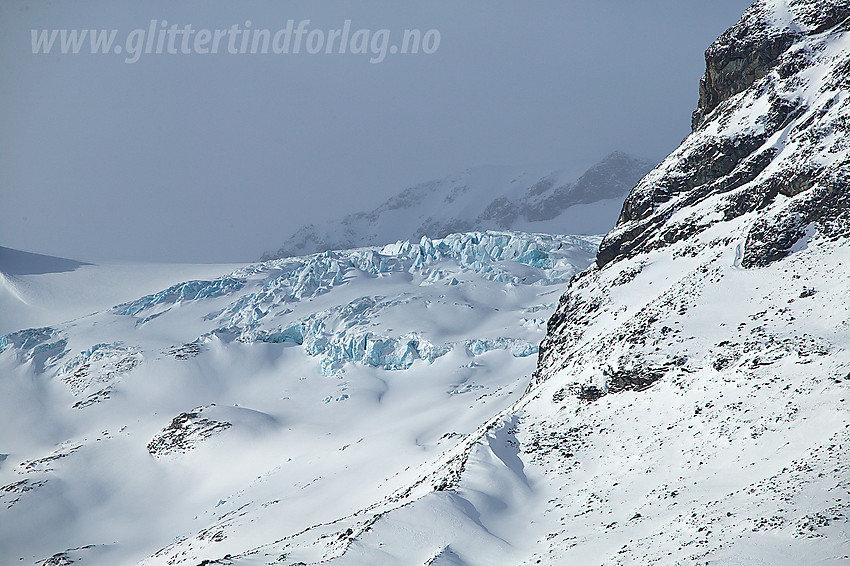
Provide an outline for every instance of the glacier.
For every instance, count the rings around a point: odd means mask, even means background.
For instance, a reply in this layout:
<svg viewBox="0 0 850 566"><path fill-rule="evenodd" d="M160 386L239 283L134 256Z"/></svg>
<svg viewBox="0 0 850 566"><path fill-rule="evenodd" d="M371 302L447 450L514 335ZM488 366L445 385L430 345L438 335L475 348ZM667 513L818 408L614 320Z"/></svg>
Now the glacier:
<svg viewBox="0 0 850 566"><path fill-rule="evenodd" d="M384 335L368 329L376 314L417 302L431 301L442 292L429 289L392 298L372 296L359 297L348 303L298 318L290 305L325 294L352 277L379 277L407 274L412 285L422 289L431 285L458 285L460 277L470 273L484 280L513 285L549 285L566 283L594 251L600 241L598 237L557 236L491 231L455 234L439 239L422 237L417 244L406 240L379 247L340 251L328 251L304 257L278 259L246 267L215 280L186 282L113 308L115 314L134 317L138 324L146 324L175 306L226 296L240 296L223 308L206 314L203 319L220 325L193 340L201 342L224 336L243 342L292 343L303 346L310 355L321 358L322 374L328 376L341 374L346 363L356 362L388 370L407 369L417 360L432 361L450 351L455 343L436 343L419 333ZM507 337L496 337L488 340L469 340L463 344L468 352L478 355L494 349L506 349L518 357L537 354L536 345Z"/></svg>
<svg viewBox="0 0 850 566"><path fill-rule="evenodd" d="M152 564L198 563L270 544L256 556L290 556L283 563L330 557L344 551L343 538L326 547L322 527L376 504L389 510L410 496L410 484L464 451L482 425L520 397L530 381L546 319L571 278L589 265L601 238L493 231L464 233L279 259L224 270L216 277L190 279L66 322L8 333L0 337L0 432L4 456L0 466L1 557L23 563ZM228 531L243 521L277 525L297 538L280 544L252 529ZM350 497L343 494L353 482L360 486Z"/></svg>

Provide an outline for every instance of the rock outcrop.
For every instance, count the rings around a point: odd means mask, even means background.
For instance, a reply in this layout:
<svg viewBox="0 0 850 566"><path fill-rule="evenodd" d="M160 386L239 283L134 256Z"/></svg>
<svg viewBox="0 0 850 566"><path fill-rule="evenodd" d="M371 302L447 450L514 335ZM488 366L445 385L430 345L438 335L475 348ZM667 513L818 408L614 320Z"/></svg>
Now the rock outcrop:
<svg viewBox="0 0 850 566"><path fill-rule="evenodd" d="M602 240L595 265L573 279L551 319L539 350L538 367L526 393L517 440L527 444L588 427L584 445L570 445L570 457L552 451L539 453L555 496L546 512L560 521L546 538L548 563L673 564L797 564L801 560L846 563L848 457L847 380L850 367L850 31L850 2L845 0L761 0L709 48L692 132L679 148L639 182L626 199L617 226ZM657 500L652 528L640 527Z"/></svg>
<svg viewBox="0 0 850 566"><path fill-rule="evenodd" d="M787 3L756 2L738 23L720 37L706 52L706 73L701 81L699 103L693 118L693 132L680 147L638 183L625 202L616 228L605 237L598 254L599 266L693 237L721 218L728 221L754 212L759 218L749 230L742 264L746 267L763 266L784 256L805 233L810 224L831 238L850 233L850 185L848 88L850 84L850 55L842 39L850 28L850 3L845 1L793 0ZM706 215L695 215L698 205L713 200L713 206L701 208Z"/></svg>

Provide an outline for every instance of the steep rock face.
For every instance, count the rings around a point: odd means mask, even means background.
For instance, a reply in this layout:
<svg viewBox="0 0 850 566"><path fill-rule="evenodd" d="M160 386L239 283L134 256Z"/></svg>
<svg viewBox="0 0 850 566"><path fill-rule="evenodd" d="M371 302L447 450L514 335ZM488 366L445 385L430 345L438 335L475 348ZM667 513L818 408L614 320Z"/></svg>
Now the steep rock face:
<svg viewBox="0 0 850 566"><path fill-rule="evenodd" d="M700 101L695 116L693 133L670 156L639 182L626 199L616 227L601 241L596 268L575 280L549 324L549 332L540 349L540 376L550 375L562 367L564 357L592 319L591 313L610 298L607 290L596 288L589 282L604 279L603 274L623 270L614 280L622 282L632 272L639 272L651 252L695 256L712 248L735 247L735 265L744 268L765 267L804 246L813 237L834 241L846 239L850 232L850 11L848 0L818 1L813 0L763 1L751 5L740 21L721 36L706 52L707 72L700 85ZM706 245L707 234L723 232L727 230Z"/></svg>
<svg viewBox="0 0 850 566"><path fill-rule="evenodd" d="M548 324L547 335L539 347L538 369L527 390L518 442L527 443L588 427L595 430L577 447L569 444L571 458L551 454L540 456L559 499L544 512L558 518L562 531L552 529L549 558L590 563L798 564L802 560L839 564L849 559L843 547L850 523L847 452L842 452L850 425L846 404L850 372L850 86L850 3L845 0L757 1L737 24L710 46L691 136L638 184L626 200L616 227L602 241L595 265L573 279ZM575 469L590 462L593 470L585 475Z"/></svg>
<svg viewBox="0 0 850 566"><path fill-rule="evenodd" d="M789 27L779 28L774 25L770 13L755 5L746 11L741 20L728 30L709 47L705 54L706 72L699 85L699 102L692 118L692 129L696 130L708 114L722 102L747 88L770 71L779 57L798 36L797 30Z"/></svg>
<svg viewBox="0 0 850 566"><path fill-rule="evenodd" d="M707 70L700 86L700 101L693 120L694 131L675 152L639 182L627 198L615 229L604 239L598 254L599 266L692 237L713 224L718 213L727 221L758 210L762 221L752 226L743 258L743 266L765 265L783 256L805 232L805 227L814 223L821 232L831 237L846 235L849 229L848 210L850 123L848 119L848 87L850 63L845 32L850 28L850 2L800 0L787 2L756 2L737 24L719 38L706 52ZM706 210L710 217L696 217L684 212L711 198L717 202Z"/></svg>
<svg viewBox="0 0 850 566"><path fill-rule="evenodd" d="M693 115L692 127L695 131L709 113L722 102L745 89L764 76L774 67L783 53L804 35L815 35L847 23L847 7L841 2L823 2L816 0L797 0L789 3L783 2L755 3L743 16L737 24L728 30L709 47L705 54L706 64L706 74L700 81L698 106Z"/></svg>

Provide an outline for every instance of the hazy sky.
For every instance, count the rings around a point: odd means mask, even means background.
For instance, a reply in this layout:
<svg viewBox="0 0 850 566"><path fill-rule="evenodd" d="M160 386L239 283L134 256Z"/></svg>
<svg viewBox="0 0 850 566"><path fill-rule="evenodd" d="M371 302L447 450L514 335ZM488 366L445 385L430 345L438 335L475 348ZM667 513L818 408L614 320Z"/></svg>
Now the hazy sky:
<svg viewBox="0 0 850 566"><path fill-rule="evenodd" d="M616 148L657 161L672 150L689 131L690 115L696 103L705 47L741 16L748 0L582 0L550 2L211 2L76 2L3 0L0 4L0 245L86 260L251 261L279 245L297 226L372 207L407 186L483 164L566 164L596 159ZM181 54L183 35L174 35L177 54L141 54L135 63L125 63L132 30L148 30L151 20L194 30L241 28L280 30L290 21L308 20L299 53L229 54L225 36L216 55L193 52L195 35L186 34L189 54ZM377 64L381 41L367 54L307 53L307 32L341 29L349 19L351 31L390 29L388 44L400 43L404 29L438 30L439 47L431 54L388 54ZM31 29L118 29L115 42L124 52L90 55L88 42L80 54L32 54ZM242 35L233 35L236 51Z"/></svg>

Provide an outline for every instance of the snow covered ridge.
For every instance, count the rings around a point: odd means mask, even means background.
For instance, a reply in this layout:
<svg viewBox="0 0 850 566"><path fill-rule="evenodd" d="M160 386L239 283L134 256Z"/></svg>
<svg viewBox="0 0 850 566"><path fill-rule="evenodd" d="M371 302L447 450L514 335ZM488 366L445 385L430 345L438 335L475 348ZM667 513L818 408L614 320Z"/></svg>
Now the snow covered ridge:
<svg viewBox="0 0 850 566"><path fill-rule="evenodd" d="M324 224L303 226L294 233L277 252L265 254L264 259L304 254L313 252L379 244L400 239L418 240L421 236L440 237L453 233L491 229L568 234L598 234L606 232L613 226L626 194L651 167L649 163L620 152L614 152L592 167L580 166L554 171L530 168L502 167L480 167L408 188L371 211L354 213Z"/></svg>
<svg viewBox="0 0 850 566"><path fill-rule="evenodd" d="M470 449L527 387L547 318L571 277L589 265L601 238L498 232L476 232L377 247L328 252L249 265L213 279L188 281L64 324L17 331L0 336L0 562L35 564L197 564L205 560L311 563L343 555L355 536L388 512L452 482Z"/></svg>
<svg viewBox="0 0 850 566"><path fill-rule="evenodd" d="M719 256L734 248L734 266L746 268L764 267L806 247L810 241L846 241L850 232L850 0L762 0L754 3L737 24L724 33L706 52L707 71L700 84L700 104L694 115L694 130L679 148L640 181L626 199L618 224L603 240L596 260L603 273L623 270L611 282L629 281L646 266L645 254L669 254L674 258ZM571 295L567 293L552 325L562 325L569 318ZM541 372L554 365L545 352L541 357Z"/></svg>
<svg viewBox="0 0 850 566"><path fill-rule="evenodd" d="M759 1L706 52L707 70L691 136L631 191L616 227L603 239L595 265L572 280L548 326L547 336L540 345L538 369L525 397L511 409L521 418L514 436L546 479L550 500L540 508L552 527L544 546L547 563L666 564L844 564L850 557L850 282L850 1Z"/></svg>

